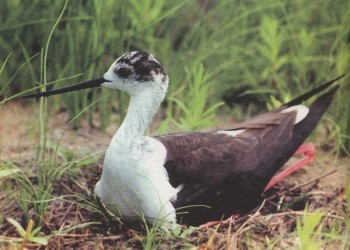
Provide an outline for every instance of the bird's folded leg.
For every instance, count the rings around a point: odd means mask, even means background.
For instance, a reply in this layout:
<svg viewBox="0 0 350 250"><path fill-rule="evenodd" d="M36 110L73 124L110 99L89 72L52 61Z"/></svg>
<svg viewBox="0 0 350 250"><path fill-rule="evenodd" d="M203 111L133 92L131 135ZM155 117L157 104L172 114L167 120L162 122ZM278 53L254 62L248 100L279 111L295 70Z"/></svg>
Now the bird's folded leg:
<svg viewBox="0 0 350 250"><path fill-rule="evenodd" d="M224 220L216 221L210 221L206 223L199 226L200 229L208 229L210 227L220 224L226 224L230 223L235 220L236 220L241 216L238 214L235 214L231 215L228 219Z"/></svg>
<svg viewBox="0 0 350 250"><path fill-rule="evenodd" d="M294 154L294 156L302 154L304 154L304 156L300 159L290 166L289 166L280 173L274 176L270 181L265 188L264 192L265 192L278 183L293 173L314 160L316 151L315 145L312 143L304 143L306 144L302 144Z"/></svg>

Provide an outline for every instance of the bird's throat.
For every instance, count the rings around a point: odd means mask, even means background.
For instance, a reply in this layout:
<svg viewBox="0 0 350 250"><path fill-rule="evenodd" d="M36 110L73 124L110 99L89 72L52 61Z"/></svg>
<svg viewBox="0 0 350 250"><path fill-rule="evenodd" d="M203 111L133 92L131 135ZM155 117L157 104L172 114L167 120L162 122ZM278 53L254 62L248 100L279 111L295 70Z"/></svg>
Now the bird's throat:
<svg viewBox="0 0 350 250"><path fill-rule="evenodd" d="M144 134L146 130L149 126L151 122L153 117L157 111L163 98L158 98L153 95L149 95L146 93L141 93L137 95L131 96L126 116L122 124L113 138L113 142L120 144L131 144L140 139Z"/></svg>

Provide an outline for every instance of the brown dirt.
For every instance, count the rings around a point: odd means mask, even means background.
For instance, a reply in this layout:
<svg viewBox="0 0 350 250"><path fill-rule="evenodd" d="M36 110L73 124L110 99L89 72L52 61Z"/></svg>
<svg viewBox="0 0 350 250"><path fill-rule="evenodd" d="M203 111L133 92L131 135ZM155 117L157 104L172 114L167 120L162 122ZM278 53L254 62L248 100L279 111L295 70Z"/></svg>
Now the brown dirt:
<svg viewBox="0 0 350 250"><path fill-rule="evenodd" d="M330 153L319 151L315 162L290 177L267 194L267 199L263 206L255 213L241 217L229 225L223 225L217 228L195 230L185 238L165 236L156 234L155 239L159 240L161 249L175 248L179 249L197 246L198 250L207 247L213 249L231 249L251 247L249 242L240 241L248 233L255 243L254 247L263 247L267 238L279 236L279 249L291 248L296 241L293 237L283 238L284 233L293 231L295 227L295 219L308 202L310 210L320 209L326 213L329 222L339 217L339 211L345 207L343 188L349 180L350 159L338 159ZM98 213L83 208L72 201L78 201L83 204L87 204L87 200L93 199L90 195L94 185L99 178L102 167L102 153L99 162L91 164L72 175L66 176L54 185L54 196L80 194L83 198L72 197L67 200L55 200L50 203L48 210L44 217L44 224L41 231L47 235L54 234L49 241L48 249L100 249L141 248L146 238L145 226L128 227L112 222ZM11 102L0 108L0 159L13 161L24 167L23 162L33 160L37 136L38 117L37 106L30 105L26 106L18 102ZM91 128L88 124L83 122L76 131L69 127L62 138L61 146L78 154L88 154L106 149L116 128L113 122L104 134L96 128ZM48 129L49 135L53 142L57 141L69 120L68 115L64 112L58 112L50 116ZM26 223L16 202L7 200L3 192L0 196L0 217L6 218L11 217L24 224ZM0 226L1 237L18 237L17 233L11 225L5 221ZM91 225L64 233L65 229L91 221L102 221L103 225ZM26 244L27 249L36 249L41 247L35 244ZM318 180L319 177L332 172L332 174ZM12 182L14 190L17 184Z"/></svg>

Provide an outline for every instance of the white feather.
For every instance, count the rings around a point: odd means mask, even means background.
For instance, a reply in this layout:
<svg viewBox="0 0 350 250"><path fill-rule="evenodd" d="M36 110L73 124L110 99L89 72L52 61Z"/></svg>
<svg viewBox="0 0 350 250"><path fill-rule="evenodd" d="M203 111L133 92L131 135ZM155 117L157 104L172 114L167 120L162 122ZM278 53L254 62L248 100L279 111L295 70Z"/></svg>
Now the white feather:
<svg viewBox="0 0 350 250"><path fill-rule="evenodd" d="M234 137L240 134L246 130L244 129L241 129L239 130L222 131L217 131L217 133L221 133Z"/></svg>
<svg viewBox="0 0 350 250"><path fill-rule="evenodd" d="M122 124L113 138L107 150L104 161L102 174L101 178L95 187L95 192L109 209L118 216L127 217L131 219L140 220L140 216L144 216L149 223L153 224L159 221L164 229L174 228L176 221L175 209L170 201L175 200L178 190L170 185L167 172L164 166L166 155L166 149L162 143L152 138L143 136L144 132L147 128L165 95L168 83L168 78L161 77L160 75L154 75L154 81L141 83L135 80L125 80L115 75L114 70L115 64L113 64L103 77L111 82L105 82L102 86L105 87L127 91L131 97L128 112Z"/></svg>
<svg viewBox="0 0 350 250"><path fill-rule="evenodd" d="M287 108L283 110L282 109L282 113L295 112L297 112L296 115L295 123L293 124L296 124L300 122L306 117L309 112L309 108L303 105L296 105Z"/></svg>

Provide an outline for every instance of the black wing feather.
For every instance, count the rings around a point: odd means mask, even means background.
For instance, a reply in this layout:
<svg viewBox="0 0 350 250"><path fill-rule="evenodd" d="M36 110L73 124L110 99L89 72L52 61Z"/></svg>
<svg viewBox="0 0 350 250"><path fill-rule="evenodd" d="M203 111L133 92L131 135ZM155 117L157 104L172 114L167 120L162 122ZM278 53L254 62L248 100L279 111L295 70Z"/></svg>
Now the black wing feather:
<svg viewBox="0 0 350 250"><path fill-rule="evenodd" d="M273 176L288 160L313 130L330 105L332 98L339 86L333 88L315 100L309 107L309 113L302 121L295 125L295 112L280 112L284 109L302 102L330 86L344 75L324 84L319 87L304 94L276 109L233 127L232 130L239 129L245 129L245 131L235 137L215 132L174 134L157 137L167 149L167 157L165 165L169 175L170 182L174 187L184 183L184 188L180 191L174 204L176 208L193 205L205 205L211 207L211 209L201 206L185 209L190 213L177 216L182 222L195 225L211 220L220 220L222 216L226 217L237 211L246 212L258 205L265 187Z"/></svg>

